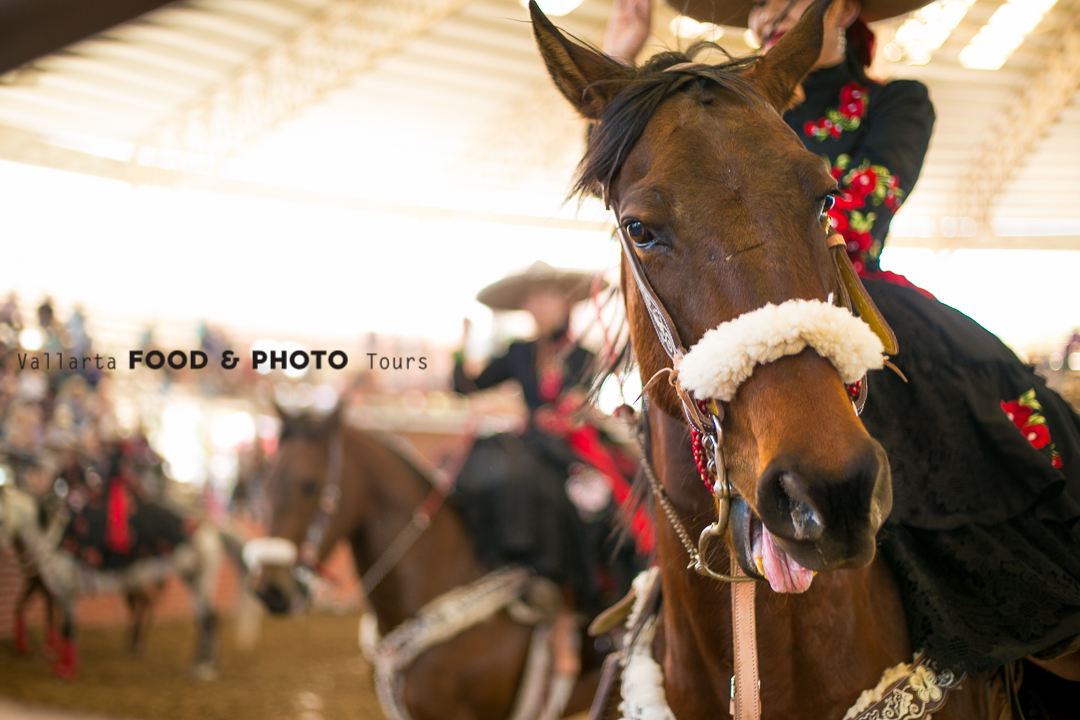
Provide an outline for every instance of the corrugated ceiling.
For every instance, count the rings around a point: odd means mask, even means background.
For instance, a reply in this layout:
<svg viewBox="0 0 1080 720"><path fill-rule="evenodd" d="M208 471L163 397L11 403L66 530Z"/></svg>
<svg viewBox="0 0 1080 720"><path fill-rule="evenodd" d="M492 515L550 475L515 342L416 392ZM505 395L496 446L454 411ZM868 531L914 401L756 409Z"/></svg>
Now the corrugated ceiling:
<svg viewBox="0 0 1080 720"><path fill-rule="evenodd" d="M589 207L580 214L559 205L582 146L584 128L550 87L532 40L526 12L515 0L195 0L166 7L0 77L0 158L146 183L181 186L405 214L596 229L606 218ZM1063 57L1080 62L1078 48L1065 42L1080 23L1080 0L1061 0L999 71L968 70L958 64L958 53L998 7L996 0L977 0L927 66L881 63L876 69L891 76L918 78L929 85L939 118L921 181L897 219L892 244L931 247L1080 247L1080 90L1073 85L1066 108L1054 116L990 200L989 224L959 224L973 175L1013 136L992 135L1038 81L1073 82L1046 70ZM590 41L600 41L610 5L606 0L587 0L557 24ZM673 14L666 6L656 9L657 45L679 44L666 28ZM738 54L749 52L739 31L729 30L720 42ZM877 28L884 45L900 22Z"/></svg>

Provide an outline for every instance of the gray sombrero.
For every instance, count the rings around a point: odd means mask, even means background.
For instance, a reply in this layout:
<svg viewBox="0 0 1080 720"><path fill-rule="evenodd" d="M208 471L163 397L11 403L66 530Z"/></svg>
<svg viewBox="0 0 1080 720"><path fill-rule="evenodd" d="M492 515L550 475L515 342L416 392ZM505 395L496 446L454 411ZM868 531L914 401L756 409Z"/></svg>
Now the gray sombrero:
<svg viewBox="0 0 1080 720"><path fill-rule="evenodd" d="M595 273L583 271L556 268L542 261L537 261L521 272L510 275L483 288L478 294L476 300L495 310L520 310L529 293L537 289L550 288L563 295L572 304L588 298L591 292L592 283ZM608 282L604 281L601 287L606 287Z"/></svg>
<svg viewBox="0 0 1080 720"><path fill-rule="evenodd" d="M748 18L754 0L665 0L673 9L696 20L734 27L744 28L748 27ZM928 4L928 0L862 0L862 12L858 15L864 22L869 23L896 17L917 10Z"/></svg>

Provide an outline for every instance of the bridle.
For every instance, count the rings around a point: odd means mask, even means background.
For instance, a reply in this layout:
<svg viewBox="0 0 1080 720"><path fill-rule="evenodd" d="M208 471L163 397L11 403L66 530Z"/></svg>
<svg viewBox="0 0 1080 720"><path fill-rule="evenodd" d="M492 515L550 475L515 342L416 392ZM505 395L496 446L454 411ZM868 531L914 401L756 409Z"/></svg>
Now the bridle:
<svg viewBox="0 0 1080 720"><path fill-rule="evenodd" d="M640 438L642 465L653 493L690 557L688 568L705 577L732 584L731 597L734 656L734 670L731 680L731 715L738 720L759 720L761 713L760 689L756 633L755 593L758 577L750 577L743 572L734 552L730 554L731 574L718 572L709 567L707 557L710 544L728 530L733 504L746 504L732 486L727 476L723 446L723 405L713 399L697 400L681 385L679 374L680 366L687 354L670 315L648 281L615 205L608 200L617 217L617 232L624 255L656 334L672 364L654 374L645 385L644 394L663 374L679 398L686 419L690 426L695 461L699 474L712 495L717 509L717 519L702 530L695 546L652 467L644 445L647 439ZM893 354L897 348L895 336L866 293L847 255L843 238L835 231L826 238L837 269L839 303L854 315L856 310L878 337L886 353ZM846 388L856 413L860 414L866 401L868 384L865 372L861 379ZM746 517L749 507L742 507L736 517Z"/></svg>
<svg viewBox="0 0 1080 720"><path fill-rule="evenodd" d="M670 315L653 289L633 249L624 227L619 222L617 231L624 254L657 336L673 365L657 372L646 384L646 390L663 374L667 374L669 383L679 397L685 417L694 436L695 458L698 462L699 472L704 470L703 478L717 505L718 519L703 530L695 547L660 483L646 460L645 467L654 494L678 533L691 559L689 567L701 575L725 582L743 582L755 579L744 575L729 575L714 571L707 565L706 554L711 539L722 535L727 526L731 499L738 496L727 477L723 446L723 405L712 401L701 404L695 401L679 382L678 369L686 353Z"/></svg>
<svg viewBox="0 0 1080 720"><path fill-rule="evenodd" d="M336 430L329 443L329 452L326 476L320 491L316 514L308 526L305 539L300 549L300 556L302 563L322 575L319 555L319 550L331 521L336 514L340 504L341 492L341 477L343 473L343 442L341 430Z"/></svg>
<svg viewBox="0 0 1080 720"><path fill-rule="evenodd" d="M430 526L435 515L444 503L473 445L474 431L470 425L465 437L469 439L445 467L430 467L426 470L431 477L432 488L413 512L409 521L362 576L360 582L364 595L368 596L400 561L411 547ZM328 527L339 507L341 495L341 480L343 473L343 433L339 428L331 438L326 478L322 487L316 515L309 524L305 540L301 550L300 575L326 576L326 572L319 559L319 549ZM414 461L422 461L422 456L413 448Z"/></svg>
<svg viewBox="0 0 1080 720"><path fill-rule="evenodd" d="M719 573L709 568L705 558L710 541L726 532L732 503L744 502L727 478L723 445L723 422L725 414L721 403L711 399L697 400L681 385L678 369L687 353L669 313L651 285L622 223L618 221L616 230L624 256L660 343L672 364L658 371L644 384L647 391L664 375L678 397L691 431L693 452L699 473L717 506L718 519L703 530L695 547L674 511L663 487L655 478L655 472L645 463L653 493L672 522L691 559L689 567L701 575L725 582L742 582L754 579L745 575ZM843 237L834 232L826 238L837 272L836 302L865 321L881 340L886 354L895 354L897 347L895 336L867 294L848 258ZM865 376L846 387L856 415L861 415L868 395L868 382Z"/></svg>

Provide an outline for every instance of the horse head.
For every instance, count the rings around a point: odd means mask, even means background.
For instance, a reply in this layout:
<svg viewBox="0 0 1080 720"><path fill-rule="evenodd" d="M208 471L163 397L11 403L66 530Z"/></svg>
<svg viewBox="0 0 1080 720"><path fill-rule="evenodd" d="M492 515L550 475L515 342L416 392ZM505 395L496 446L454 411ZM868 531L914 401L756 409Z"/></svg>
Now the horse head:
<svg viewBox="0 0 1080 720"><path fill-rule="evenodd" d="M248 541L244 551L245 563L254 570L255 591L272 613L284 613L291 609L299 592L306 592L322 561L342 535L336 510L340 499L340 474L342 470L341 406L326 416L292 415L278 408L282 424L277 452L266 469L264 488L270 511L269 536Z"/></svg>
<svg viewBox="0 0 1080 720"><path fill-rule="evenodd" d="M633 349L645 380L675 365L677 382L653 382L648 393L653 406L675 419L710 406L721 425L728 480L749 507L751 520L730 538L747 572L766 575L775 590L805 591L814 571L867 566L875 555L875 536L892 507L891 481L886 454L860 423L847 387L869 367L881 367L881 342L861 364L850 356L866 357L866 326L832 301L841 292L826 214L836 183L819 157L806 150L781 117L820 54L827 0L819 0L766 56L708 65L693 62L692 53L662 53L640 68L631 68L562 35L533 3L534 32L546 65L560 91L583 116L596 122L577 178L577 191L598 194L614 211L623 248L622 280ZM669 493L706 501L701 483L675 488L668 480ZM636 274L661 306L634 288Z"/></svg>

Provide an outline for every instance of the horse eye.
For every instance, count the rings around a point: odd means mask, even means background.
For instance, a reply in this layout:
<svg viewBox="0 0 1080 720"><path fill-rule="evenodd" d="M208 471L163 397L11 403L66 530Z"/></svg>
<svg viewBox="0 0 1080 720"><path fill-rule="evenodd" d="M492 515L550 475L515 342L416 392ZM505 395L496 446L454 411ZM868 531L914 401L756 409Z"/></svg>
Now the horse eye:
<svg viewBox="0 0 1080 720"><path fill-rule="evenodd" d="M646 226L641 221L635 220L627 220L624 225L625 231L635 245L642 248L650 246L654 243L654 239Z"/></svg>
<svg viewBox="0 0 1080 720"><path fill-rule="evenodd" d="M309 480L304 483L301 488L302 494L306 497L311 497L318 491L318 480Z"/></svg>
<svg viewBox="0 0 1080 720"><path fill-rule="evenodd" d="M822 207L820 214L823 216L833 208L835 204L836 199L835 195L830 193L823 198Z"/></svg>

